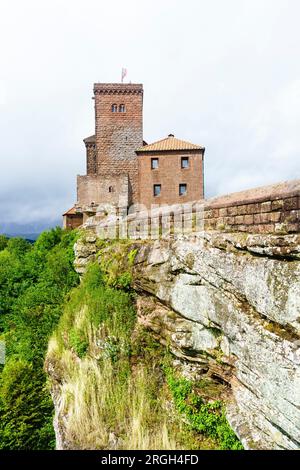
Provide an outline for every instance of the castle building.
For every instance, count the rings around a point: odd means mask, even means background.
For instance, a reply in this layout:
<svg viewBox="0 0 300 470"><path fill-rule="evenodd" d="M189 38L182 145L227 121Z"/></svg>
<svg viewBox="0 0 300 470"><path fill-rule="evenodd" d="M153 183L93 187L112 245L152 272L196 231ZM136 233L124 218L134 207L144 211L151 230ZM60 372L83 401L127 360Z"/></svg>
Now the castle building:
<svg viewBox="0 0 300 470"><path fill-rule="evenodd" d="M84 139L86 150L86 175L77 177L77 203L63 215L65 228L75 228L81 225L90 216L96 213L98 206L111 204L123 213L127 213L128 208L133 205L140 204L149 209L152 205L179 204L203 199L204 195L203 172L204 147L178 139L172 134L163 139L148 145L143 139L143 84L137 84L95 83L94 88L95 124L95 134Z"/></svg>

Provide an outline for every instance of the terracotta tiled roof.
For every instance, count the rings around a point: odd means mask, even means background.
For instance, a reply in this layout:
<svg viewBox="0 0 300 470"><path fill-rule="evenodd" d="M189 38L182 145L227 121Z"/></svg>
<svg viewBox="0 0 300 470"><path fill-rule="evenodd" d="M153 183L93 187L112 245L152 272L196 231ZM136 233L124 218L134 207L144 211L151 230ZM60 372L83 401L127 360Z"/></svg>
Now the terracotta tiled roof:
<svg viewBox="0 0 300 470"><path fill-rule="evenodd" d="M76 214L76 210L74 205L73 207L68 210L68 211L63 214L63 216L68 215L74 215Z"/></svg>
<svg viewBox="0 0 300 470"><path fill-rule="evenodd" d="M137 149L137 152L146 152L165 151L188 150L204 150L204 147L199 145L193 144L192 143L175 138L173 135L170 135L166 138L158 141L148 145L146 145Z"/></svg>
<svg viewBox="0 0 300 470"><path fill-rule="evenodd" d="M82 140L86 143L95 143L96 137L97 136L94 135L90 136Z"/></svg>

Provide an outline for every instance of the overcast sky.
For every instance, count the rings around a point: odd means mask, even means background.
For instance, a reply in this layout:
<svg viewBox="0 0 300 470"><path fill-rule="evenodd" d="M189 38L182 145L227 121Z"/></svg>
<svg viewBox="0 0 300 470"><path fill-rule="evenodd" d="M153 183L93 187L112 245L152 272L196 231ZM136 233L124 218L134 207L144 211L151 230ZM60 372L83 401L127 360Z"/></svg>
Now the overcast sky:
<svg viewBox="0 0 300 470"><path fill-rule="evenodd" d="M119 0L110 1L94 0L0 0L0 221L26 222L56 219L76 201L76 175L85 173L85 154L82 139L94 132L92 90L94 82L119 82L122 66L128 69L127 80L144 84L144 137L147 142L158 140L171 132L180 138L204 145L206 149L205 176L206 195L211 196L300 177L300 0Z"/></svg>

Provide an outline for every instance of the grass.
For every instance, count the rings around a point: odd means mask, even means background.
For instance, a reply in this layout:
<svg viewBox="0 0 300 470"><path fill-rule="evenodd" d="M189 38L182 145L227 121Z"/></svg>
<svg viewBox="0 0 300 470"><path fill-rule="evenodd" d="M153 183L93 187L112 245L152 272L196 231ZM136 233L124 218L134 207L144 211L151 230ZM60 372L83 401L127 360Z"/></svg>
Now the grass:
<svg viewBox="0 0 300 470"><path fill-rule="evenodd" d="M133 375L129 373L129 364L125 362L115 367L113 362L105 360L100 365L97 360L86 356L75 368L73 363L67 368L68 380L64 382L60 393L62 401L61 412L64 417L64 424L66 431L65 439L72 444L73 448L96 449L109 449L115 447L119 449L169 449L176 448L176 443L169 434L166 415L161 408L161 404L153 392L155 377L150 371L143 367L137 367ZM71 361L67 354L62 360L65 366Z"/></svg>
<svg viewBox="0 0 300 470"><path fill-rule="evenodd" d="M70 448L91 449L184 449L215 448L216 444L214 440L196 432L186 425L184 421L173 405L163 366L166 360L166 350L153 339L152 335L137 324L133 297L131 293L108 285L99 264L93 264L89 269L79 287L73 290L57 329L49 344L47 359L47 365L51 364L56 376L52 378L52 385L59 386L59 416L65 431L64 440Z"/></svg>

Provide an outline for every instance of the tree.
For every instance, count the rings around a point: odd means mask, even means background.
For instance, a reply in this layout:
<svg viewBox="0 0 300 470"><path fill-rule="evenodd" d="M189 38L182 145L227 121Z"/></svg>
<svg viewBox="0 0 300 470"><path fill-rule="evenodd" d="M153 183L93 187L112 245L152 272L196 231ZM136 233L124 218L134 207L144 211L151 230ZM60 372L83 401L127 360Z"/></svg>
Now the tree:
<svg viewBox="0 0 300 470"><path fill-rule="evenodd" d="M4 250L7 247L8 239L5 235L0 234L0 251Z"/></svg>

